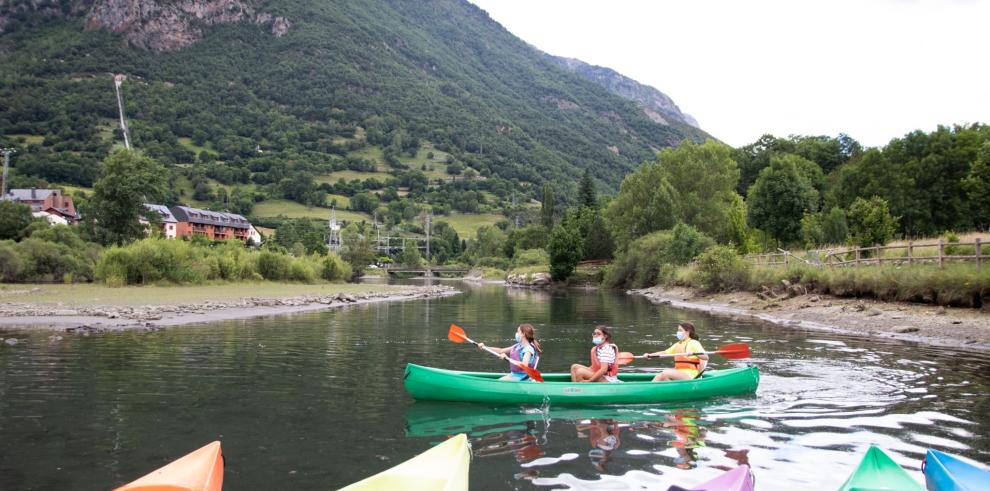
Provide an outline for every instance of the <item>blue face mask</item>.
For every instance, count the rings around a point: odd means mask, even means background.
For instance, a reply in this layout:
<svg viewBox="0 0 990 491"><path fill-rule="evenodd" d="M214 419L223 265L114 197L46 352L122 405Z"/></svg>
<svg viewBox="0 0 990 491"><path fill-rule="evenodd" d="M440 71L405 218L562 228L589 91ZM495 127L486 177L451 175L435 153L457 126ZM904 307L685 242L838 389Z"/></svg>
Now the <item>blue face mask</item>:
<svg viewBox="0 0 990 491"><path fill-rule="evenodd" d="M593 338L593 344L598 345L602 344L603 340L603 338L601 337L596 337L598 336L594 337Z"/></svg>
<svg viewBox="0 0 990 491"><path fill-rule="evenodd" d="M687 334L683 331L677 331L676 334L676 336L678 340L682 340L685 339L686 335Z"/></svg>
<svg viewBox="0 0 990 491"><path fill-rule="evenodd" d="M515 335L515 340L517 343L521 342L522 338L522 336L521 334L517 332Z"/></svg>

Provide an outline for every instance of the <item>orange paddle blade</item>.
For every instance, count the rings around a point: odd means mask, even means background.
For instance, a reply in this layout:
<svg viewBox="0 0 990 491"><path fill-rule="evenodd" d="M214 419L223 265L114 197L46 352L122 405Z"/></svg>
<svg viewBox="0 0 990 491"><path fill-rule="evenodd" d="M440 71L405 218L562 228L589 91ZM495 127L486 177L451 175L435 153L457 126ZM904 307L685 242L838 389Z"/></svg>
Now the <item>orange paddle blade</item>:
<svg viewBox="0 0 990 491"><path fill-rule="evenodd" d="M716 353L728 359L741 359L750 357L750 350L748 344L744 343L734 343L721 346Z"/></svg>
<svg viewBox="0 0 990 491"><path fill-rule="evenodd" d="M630 352L620 352L617 357L617 363L621 365L627 364L631 362L635 359L635 355Z"/></svg>
<svg viewBox="0 0 990 491"><path fill-rule="evenodd" d="M455 324L451 324L450 329L448 333L448 339L456 343L464 343L467 337L465 331L461 328Z"/></svg>
<svg viewBox="0 0 990 491"><path fill-rule="evenodd" d="M541 373L537 370L528 366L520 365L524 372L532 379L538 382L544 382L544 380Z"/></svg>

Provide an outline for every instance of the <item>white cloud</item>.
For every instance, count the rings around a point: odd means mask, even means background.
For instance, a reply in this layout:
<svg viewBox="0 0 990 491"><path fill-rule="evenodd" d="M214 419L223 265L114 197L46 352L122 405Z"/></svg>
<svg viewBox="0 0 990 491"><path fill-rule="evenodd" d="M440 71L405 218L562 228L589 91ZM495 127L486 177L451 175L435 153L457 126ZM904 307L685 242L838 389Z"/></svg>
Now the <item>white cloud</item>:
<svg viewBox="0 0 990 491"><path fill-rule="evenodd" d="M613 69L667 93L686 112L695 116L706 131L734 146L754 142L762 133L832 135L844 132L869 146L879 146L914 129L931 130L940 124L990 122L990 29L985 27L990 15L990 1L970 0L944 1L927 0L741 1L528 0L471 0L518 37L551 54L576 58Z"/></svg>

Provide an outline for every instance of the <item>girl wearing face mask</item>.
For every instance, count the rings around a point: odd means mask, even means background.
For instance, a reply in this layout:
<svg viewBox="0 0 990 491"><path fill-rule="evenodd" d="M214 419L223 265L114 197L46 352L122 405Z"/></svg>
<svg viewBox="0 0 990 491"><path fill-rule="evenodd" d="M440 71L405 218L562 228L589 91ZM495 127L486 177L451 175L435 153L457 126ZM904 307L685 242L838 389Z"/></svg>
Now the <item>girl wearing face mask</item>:
<svg viewBox="0 0 990 491"><path fill-rule="evenodd" d="M591 367L575 364L571 366L571 377L573 382L622 382L618 378L618 365L615 361L620 349L612 342L612 333L609 327L599 325L594 328L592 335L592 341L594 345L591 351Z"/></svg>
<svg viewBox="0 0 990 491"><path fill-rule="evenodd" d="M707 354L693 355L687 354L705 351L699 341L694 326L689 322L681 322L678 326L676 333L678 341L666 350L657 352L644 354L647 358L664 354L672 354L681 353L685 355L674 356L675 368L667 369L655 377L652 381L685 380L697 378L704 369L709 358Z"/></svg>
<svg viewBox="0 0 990 491"><path fill-rule="evenodd" d="M536 368L539 359L539 355L542 351L540 344L535 338L535 334L534 327L530 324L522 324L518 326L515 336L516 344L506 348L489 348L500 354L501 359L512 359L520 362L532 368ZM510 363L510 373L499 380L506 380L521 381L528 380L529 376L520 367ZM487 347L483 343L479 343L478 347L483 350Z"/></svg>

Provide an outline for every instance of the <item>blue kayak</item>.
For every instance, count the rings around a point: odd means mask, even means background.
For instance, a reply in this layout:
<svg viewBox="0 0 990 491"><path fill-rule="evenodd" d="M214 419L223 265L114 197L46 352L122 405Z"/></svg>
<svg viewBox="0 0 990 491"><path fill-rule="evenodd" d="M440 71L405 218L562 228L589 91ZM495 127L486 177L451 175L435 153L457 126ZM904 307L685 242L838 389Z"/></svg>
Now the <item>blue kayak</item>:
<svg viewBox="0 0 990 491"><path fill-rule="evenodd" d="M926 481L926 486L929 491L990 491L990 470L976 466L957 457L943 452L929 449L923 463L923 471Z"/></svg>

